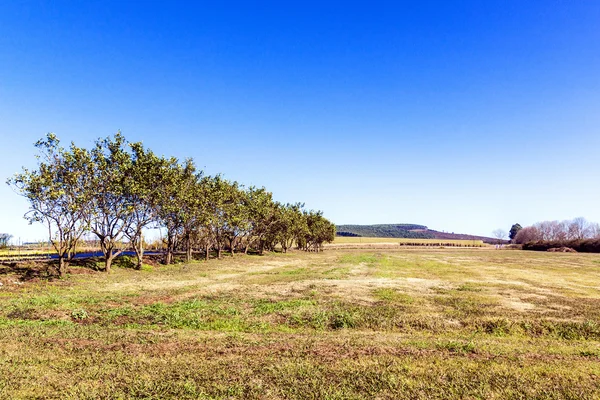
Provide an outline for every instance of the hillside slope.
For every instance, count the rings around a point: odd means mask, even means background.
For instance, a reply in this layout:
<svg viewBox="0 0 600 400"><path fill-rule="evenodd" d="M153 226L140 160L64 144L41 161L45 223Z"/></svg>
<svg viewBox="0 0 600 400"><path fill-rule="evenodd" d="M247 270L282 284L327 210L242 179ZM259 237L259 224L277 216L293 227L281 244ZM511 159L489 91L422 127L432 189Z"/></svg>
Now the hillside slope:
<svg viewBox="0 0 600 400"><path fill-rule="evenodd" d="M377 224L375 225L337 225L337 236L344 236L368 237L397 238L408 238L462 240L480 240L486 243L507 243L503 241L494 238L465 234L460 234L436 231L428 228L427 226L415 224Z"/></svg>
<svg viewBox="0 0 600 400"><path fill-rule="evenodd" d="M433 234L427 233L427 227L422 225L412 224L380 224L378 225L340 225L336 226L338 236L349 236L372 237L407 238L434 238Z"/></svg>

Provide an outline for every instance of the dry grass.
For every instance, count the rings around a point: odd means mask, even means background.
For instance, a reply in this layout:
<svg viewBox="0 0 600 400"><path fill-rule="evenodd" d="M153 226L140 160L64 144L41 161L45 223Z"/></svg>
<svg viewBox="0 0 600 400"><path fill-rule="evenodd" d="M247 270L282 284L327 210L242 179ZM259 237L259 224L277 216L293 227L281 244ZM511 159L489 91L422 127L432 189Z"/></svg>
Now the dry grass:
<svg viewBox="0 0 600 400"><path fill-rule="evenodd" d="M34 279L23 283L18 275L0 274L0 398L341 398L536 398L559 399L599 398L600 389L600 256L591 254L559 254L481 249L433 249L417 248L381 251L333 250L318 254L296 253L241 257L138 271L117 268L111 276L74 267L69 279L52 281Z"/></svg>

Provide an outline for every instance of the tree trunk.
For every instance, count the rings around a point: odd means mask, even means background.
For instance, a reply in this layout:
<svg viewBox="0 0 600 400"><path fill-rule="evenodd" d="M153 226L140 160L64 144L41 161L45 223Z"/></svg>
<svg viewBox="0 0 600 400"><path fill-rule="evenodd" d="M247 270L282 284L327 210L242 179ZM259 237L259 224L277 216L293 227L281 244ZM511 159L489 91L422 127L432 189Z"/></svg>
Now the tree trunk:
<svg viewBox="0 0 600 400"><path fill-rule="evenodd" d="M59 273L59 277L62 278L66 275L66 270L68 265L66 261L65 260L64 255L59 254L59 259L58 257L59 262L58 273Z"/></svg>
<svg viewBox="0 0 600 400"><path fill-rule="evenodd" d="M144 252L143 245L140 244L139 247L134 245L134 249L136 254L137 259L136 268L137 270L141 270L142 269L143 261L143 254Z"/></svg>
<svg viewBox="0 0 600 400"><path fill-rule="evenodd" d="M175 244L175 239L174 235L170 232L167 233L168 236L167 241L167 252L165 258L165 264L168 265L172 263Z"/></svg>
<svg viewBox="0 0 600 400"><path fill-rule="evenodd" d="M114 244L109 241L108 242L104 236L100 241L101 249L104 255L105 261L105 272L109 274L110 270L113 258L113 250Z"/></svg>
<svg viewBox="0 0 600 400"><path fill-rule="evenodd" d="M143 263L143 253L144 255L143 241L142 239L141 234L135 236L138 238L133 240L133 245L137 260L136 267L137 270L141 270Z"/></svg>
<svg viewBox="0 0 600 400"><path fill-rule="evenodd" d="M143 263L143 257L144 251L143 244L140 243L140 245L137 254L138 258L137 265L137 269L140 270L142 269Z"/></svg>
<svg viewBox="0 0 600 400"><path fill-rule="evenodd" d="M220 242L217 246L217 253L218 257L216 258L221 259L222 255L222 246Z"/></svg>
<svg viewBox="0 0 600 400"><path fill-rule="evenodd" d="M248 253L248 251L252 241L251 240L250 236L248 236L244 247L244 254L247 255Z"/></svg>
<svg viewBox="0 0 600 400"><path fill-rule="evenodd" d="M210 248L210 244L206 244L205 251L205 260L207 261L209 260Z"/></svg>
<svg viewBox="0 0 600 400"><path fill-rule="evenodd" d="M235 238L234 238L230 240L230 247L231 253L231 257L234 257L235 251Z"/></svg>
<svg viewBox="0 0 600 400"><path fill-rule="evenodd" d="M106 273L110 273L112 262L114 257L111 249L107 255L105 257L105 271Z"/></svg>
<svg viewBox="0 0 600 400"><path fill-rule="evenodd" d="M191 263L193 254L192 253L191 238L189 234L187 235L186 236L186 262Z"/></svg>

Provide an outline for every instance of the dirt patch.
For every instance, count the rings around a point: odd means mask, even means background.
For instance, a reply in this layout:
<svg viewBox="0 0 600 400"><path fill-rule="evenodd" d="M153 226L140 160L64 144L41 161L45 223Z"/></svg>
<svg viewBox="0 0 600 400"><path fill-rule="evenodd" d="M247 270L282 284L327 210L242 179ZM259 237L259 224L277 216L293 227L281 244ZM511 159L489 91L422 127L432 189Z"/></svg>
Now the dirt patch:
<svg viewBox="0 0 600 400"><path fill-rule="evenodd" d="M97 274L100 272L90 269L91 268L79 267L71 267L68 269L68 273L72 275L88 275Z"/></svg>

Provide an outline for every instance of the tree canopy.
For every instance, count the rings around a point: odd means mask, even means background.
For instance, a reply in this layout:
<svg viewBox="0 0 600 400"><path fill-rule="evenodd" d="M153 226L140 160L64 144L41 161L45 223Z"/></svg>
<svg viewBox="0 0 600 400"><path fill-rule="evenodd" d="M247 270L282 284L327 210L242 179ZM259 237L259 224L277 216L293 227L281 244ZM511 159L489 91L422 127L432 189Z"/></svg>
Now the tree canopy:
<svg viewBox="0 0 600 400"><path fill-rule="evenodd" d="M509 232L509 236L510 240L514 240L516 237L518 233L522 228L522 226L518 223L516 223L512 225Z"/></svg>

